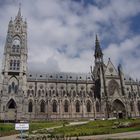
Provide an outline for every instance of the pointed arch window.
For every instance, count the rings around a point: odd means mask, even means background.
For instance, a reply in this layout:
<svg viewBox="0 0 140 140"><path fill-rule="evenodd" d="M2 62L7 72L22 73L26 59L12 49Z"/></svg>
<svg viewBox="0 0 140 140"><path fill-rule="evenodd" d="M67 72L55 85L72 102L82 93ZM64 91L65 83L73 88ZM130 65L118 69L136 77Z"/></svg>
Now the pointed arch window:
<svg viewBox="0 0 140 140"><path fill-rule="evenodd" d="M38 90L38 97L42 96L41 95L41 90Z"/></svg>
<svg viewBox="0 0 140 140"><path fill-rule="evenodd" d="M49 90L49 95L51 98L51 90Z"/></svg>
<svg viewBox="0 0 140 140"><path fill-rule="evenodd" d="M17 36L16 36L13 41L12 50L13 53L19 53L20 47L20 38Z"/></svg>
<svg viewBox="0 0 140 140"><path fill-rule="evenodd" d="M11 85L9 85L8 89L8 93L11 93Z"/></svg>
<svg viewBox="0 0 140 140"><path fill-rule="evenodd" d="M31 90L32 95L34 95L34 90Z"/></svg>
<svg viewBox="0 0 140 140"><path fill-rule="evenodd" d="M19 70L20 66L20 62L21 61L17 60L17 68L15 69Z"/></svg>
<svg viewBox="0 0 140 140"><path fill-rule="evenodd" d="M78 100L76 103L76 111L77 113L80 112L80 104Z"/></svg>
<svg viewBox="0 0 140 140"><path fill-rule="evenodd" d="M16 47L16 51L18 54L19 51L19 47L21 46L17 45Z"/></svg>
<svg viewBox="0 0 140 140"><path fill-rule="evenodd" d="M43 113L45 112L45 102L43 100L40 105L40 112L44 112Z"/></svg>
<svg viewBox="0 0 140 140"><path fill-rule="evenodd" d="M55 95L55 90L53 90L53 95Z"/></svg>
<svg viewBox="0 0 140 140"><path fill-rule="evenodd" d="M83 93L83 97L87 96L86 95L84 90Z"/></svg>
<svg viewBox="0 0 140 140"><path fill-rule="evenodd" d="M93 97L93 94L91 90L89 93L90 98L91 97Z"/></svg>
<svg viewBox="0 0 140 140"><path fill-rule="evenodd" d="M63 95L64 97L66 93L64 89L63 91Z"/></svg>
<svg viewBox="0 0 140 140"><path fill-rule="evenodd" d="M16 93L17 95L18 91L18 79L17 81L16 77L12 77L9 79L8 92L9 93Z"/></svg>
<svg viewBox="0 0 140 140"><path fill-rule="evenodd" d="M83 96L83 92L84 91L80 90L80 95L78 96L82 97Z"/></svg>
<svg viewBox="0 0 140 140"><path fill-rule="evenodd" d="M9 69L12 70L19 70L20 68L20 60L10 60L10 64Z"/></svg>
<svg viewBox="0 0 140 140"><path fill-rule="evenodd" d="M58 98L58 91L56 89L56 95Z"/></svg>
<svg viewBox="0 0 140 140"><path fill-rule="evenodd" d="M74 89L73 93L73 97L77 96L76 95L76 91Z"/></svg>
<svg viewBox="0 0 140 140"><path fill-rule="evenodd" d="M12 98L8 103L8 108L11 109L15 109L16 108L16 104L14 100Z"/></svg>
<svg viewBox="0 0 140 140"><path fill-rule="evenodd" d="M15 87L15 83L13 82L12 82L12 89L13 91Z"/></svg>
<svg viewBox="0 0 140 140"><path fill-rule="evenodd" d="M46 90L46 97L48 97L48 92Z"/></svg>
<svg viewBox="0 0 140 140"><path fill-rule="evenodd" d="M66 102L65 100L64 107L64 112L68 112L69 105L67 100Z"/></svg>
<svg viewBox="0 0 140 140"><path fill-rule="evenodd" d="M42 92L43 96L45 92L43 89Z"/></svg>
<svg viewBox="0 0 140 140"><path fill-rule="evenodd" d="M14 60L13 69L14 70L16 70L16 60Z"/></svg>
<svg viewBox="0 0 140 140"><path fill-rule="evenodd" d="M12 52L16 52L15 51L16 46L14 44L12 47Z"/></svg>
<svg viewBox="0 0 140 140"><path fill-rule="evenodd" d="M31 95L30 94L30 90L27 90L27 96Z"/></svg>
<svg viewBox="0 0 140 140"><path fill-rule="evenodd" d="M12 70L13 62L13 60L10 60L10 70Z"/></svg>
<svg viewBox="0 0 140 140"><path fill-rule="evenodd" d="M52 110L53 112L57 112L57 102L55 100L53 103Z"/></svg>
<svg viewBox="0 0 140 140"><path fill-rule="evenodd" d="M91 104L89 100L87 103L86 109L87 107L87 112L91 112Z"/></svg>
<svg viewBox="0 0 140 140"><path fill-rule="evenodd" d="M137 104L138 110L140 113L140 102L139 100Z"/></svg>
<svg viewBox="0 0 140 140"><path fill-rule="evenodd" d="M30 101L28 105L28 112L31 112L29 113L33 112L33 105L31 101Z"/></svg>
<svg viewBox="0 0 140 140"><path fill-rule="evenodd" d="M15 85L15 92L16 94L18 90L18 86L16 85Z"/></svg>
<svg viewBox="0 0 140 140"><path fill-rule="evenodd" d="M100 112L100 107L99 102L96 102L96 112Z"/></svg>
<svg viewBox="0 0 140 140"><path fill-rule="evenodd" d="M130 104L130 108L133 113L134 110L134 105L132 101Z"/></svg>
<svg viewBox="0 0 140 140"><path fill-rule="evenodd" d="M13 92L16 93L18 92L18 85L16 85L13 81L11 85L9 85L9 93L11 93L11 91L15 91Z"/></svg>

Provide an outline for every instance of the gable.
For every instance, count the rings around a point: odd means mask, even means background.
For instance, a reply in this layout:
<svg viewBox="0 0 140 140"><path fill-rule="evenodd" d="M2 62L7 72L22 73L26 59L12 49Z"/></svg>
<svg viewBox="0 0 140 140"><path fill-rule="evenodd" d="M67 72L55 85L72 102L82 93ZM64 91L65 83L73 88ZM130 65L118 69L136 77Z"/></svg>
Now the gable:
<svg viewBox="0 0 140 140"><path fill-rule="evenodd" d="M117 70L116 69L112 63L110 59L109 59L105 73L105 75L111 76L109 75L113 76L117 76L118 74Z"/></svg>

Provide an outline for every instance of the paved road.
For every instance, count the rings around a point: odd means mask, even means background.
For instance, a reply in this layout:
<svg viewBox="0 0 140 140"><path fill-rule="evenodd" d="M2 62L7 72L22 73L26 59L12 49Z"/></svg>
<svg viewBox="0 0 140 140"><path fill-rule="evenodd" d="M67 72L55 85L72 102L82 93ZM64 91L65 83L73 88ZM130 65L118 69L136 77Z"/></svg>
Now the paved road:
<svg viewBox="0 0 140 140"><path fill-rule="evenodd" d="M132 132L126 132L122 133L110 134L101 135L87 136L79 137L80 140L104 140L110 138L118 139L119 138L140 138L140 131L136 131ZM72 140L75 140L75 138L72 138Z"/></svg>
<svg viewBox="0 0 140 140"><path fill-rule="evenodd" d="M79 137L80 140L104 140L108 138L117 138L115 139L120 138L140 138L140 131L135 131L133 132L127 132L123 133L109 134L101 135L87 136ZM16 138L18 136L16 135L11 135L13 136L0 137L0 140L20 140ZM75 140L77 138L72 138L72 140Z"/></svg>
<svg viewBox="0 0 140 140"><path fill-rule="evenodd" d="M0 140L20 140L16 138L18 136L16 135L10 135L12 136L0 137Z"/></svg>

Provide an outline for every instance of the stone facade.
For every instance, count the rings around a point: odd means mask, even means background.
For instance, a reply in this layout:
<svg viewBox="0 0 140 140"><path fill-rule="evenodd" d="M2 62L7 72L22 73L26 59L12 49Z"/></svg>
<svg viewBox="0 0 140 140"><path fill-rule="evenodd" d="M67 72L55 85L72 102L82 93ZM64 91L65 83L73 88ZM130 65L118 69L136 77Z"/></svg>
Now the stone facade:
<svg viewBox="0 0 140 140"><path fill-rule="evenodd" d="M7 37L4 50L4 54L3 67L1 77L0 108L0 120L11 120L34 119L64 119L87 118L103 118L116 117L120 118L129 117L140 117L140 85L138 81L135 81L131 78L125 76L122 69L120 64L117 69L116 69L109 58L108 65L104 64L102 50L99 41L96 35L95 52L94 56L95 58L95 64L93 68L91 67L90 72L86 74L74 73L31 73L27 72L27 58L28 54L27 39L27 24L25 20L24 22L21 15L20 8L18 13L14 20L10 20L8 27Z"/></svg>

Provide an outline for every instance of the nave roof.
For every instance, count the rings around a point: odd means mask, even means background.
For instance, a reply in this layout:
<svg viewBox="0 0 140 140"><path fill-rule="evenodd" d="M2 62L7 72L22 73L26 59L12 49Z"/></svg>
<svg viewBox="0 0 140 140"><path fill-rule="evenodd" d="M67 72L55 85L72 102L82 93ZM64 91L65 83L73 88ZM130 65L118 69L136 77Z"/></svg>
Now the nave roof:
<svg viewBox="0 0 140 140"><path fill-rule="evenodd" d="M29 82L31 80L44 81L54 80L59 81L92 81L92 78L90 73L67 73L63 72L47 73L41 73L29 72L27 78Z"/></svg>

